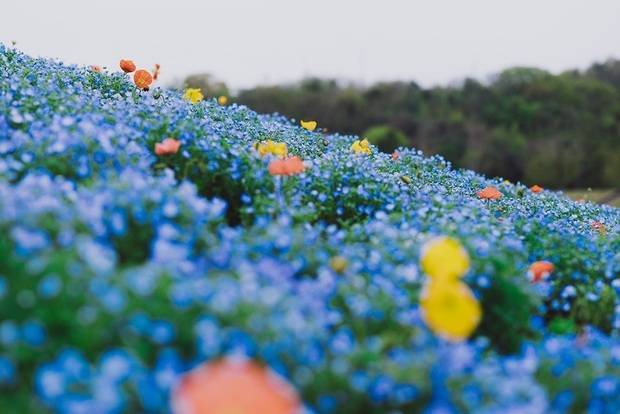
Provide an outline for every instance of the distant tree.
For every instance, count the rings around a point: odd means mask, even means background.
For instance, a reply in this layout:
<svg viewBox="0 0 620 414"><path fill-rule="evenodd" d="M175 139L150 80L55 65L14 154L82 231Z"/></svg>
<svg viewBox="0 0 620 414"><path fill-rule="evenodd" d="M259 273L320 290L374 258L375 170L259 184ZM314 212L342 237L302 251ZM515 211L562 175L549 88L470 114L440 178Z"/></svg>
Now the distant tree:
<svg viewBox="0 0 620 414"><path fill-rule="evenodd" d="M364 133L364 137L374 144L383 152L390 153L400 147L408 147L409 141L406 135L397 129L389 126L380 125L382 126L373 126Z"/></svg>

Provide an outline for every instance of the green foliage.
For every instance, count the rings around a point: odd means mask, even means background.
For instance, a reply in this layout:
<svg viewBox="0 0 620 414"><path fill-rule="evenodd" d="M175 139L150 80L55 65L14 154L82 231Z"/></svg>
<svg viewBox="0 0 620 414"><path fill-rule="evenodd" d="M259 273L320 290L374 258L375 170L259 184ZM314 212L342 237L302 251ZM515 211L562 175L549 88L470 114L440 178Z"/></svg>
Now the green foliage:
<svg viewBox="0 0 620 414"><path fill-rule="evenodd" d="M364 137L379 148L383 152L390 153L400 147L406 147L409 142L405 134L395 128L387 126L373 126L364 133Z"/></svg>

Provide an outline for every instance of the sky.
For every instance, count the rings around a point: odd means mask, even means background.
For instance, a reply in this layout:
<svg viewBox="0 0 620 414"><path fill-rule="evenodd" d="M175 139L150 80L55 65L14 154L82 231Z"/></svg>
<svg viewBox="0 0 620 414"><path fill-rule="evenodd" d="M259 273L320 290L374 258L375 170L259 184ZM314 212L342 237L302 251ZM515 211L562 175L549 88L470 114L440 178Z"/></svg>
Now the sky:
<svg viewBox="0 0 620 414"><path fill-rule="evenodd" d="M193 73L210 73L236 90L257 85L292 82L310 76L328 77L365 84L383 80L413 80L424 86L448 84L470 76L483 80L507 67L518 65L535 66L555 72L574 68L583 69L593 62L620 56L620 0L383 0L379 1L365 0L173 0L97 0L3 0L0 13L0 43L17 42L17 48L31 55L58 58L68 63L104 66L116 70L120 58L132 58L139 67L150 69L156 63L161 64L161 83L170 85Z"/></svg>

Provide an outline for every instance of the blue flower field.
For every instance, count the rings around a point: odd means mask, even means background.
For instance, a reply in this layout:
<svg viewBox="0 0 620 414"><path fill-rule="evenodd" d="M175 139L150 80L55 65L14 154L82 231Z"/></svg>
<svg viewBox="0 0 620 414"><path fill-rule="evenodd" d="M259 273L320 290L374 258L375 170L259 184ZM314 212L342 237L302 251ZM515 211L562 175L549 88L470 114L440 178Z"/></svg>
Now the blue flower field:
<svg viewBox="0 0 620 414"><path fill-rule="evenodd" d="M359 138L324 132L280 116L258 114L245 107L175 90L136 88L130 76L119 70L98 71L28 56L0 44L0 413L172 413L172 398L190 369L226 357L253 361L291 385L299 399L299 413L620 413L620 208L571 201L556 191L532 191L528 186L453 168L440 157L427 157L413 148L386 155ZM457 262L462 263L461 281L444 281L441 270ZM429 252L436 240L451 240L444 250ZM540 272L532 265L541 261L553 267ZM480 191L489 187L499 191L488 196Z"/></svg>

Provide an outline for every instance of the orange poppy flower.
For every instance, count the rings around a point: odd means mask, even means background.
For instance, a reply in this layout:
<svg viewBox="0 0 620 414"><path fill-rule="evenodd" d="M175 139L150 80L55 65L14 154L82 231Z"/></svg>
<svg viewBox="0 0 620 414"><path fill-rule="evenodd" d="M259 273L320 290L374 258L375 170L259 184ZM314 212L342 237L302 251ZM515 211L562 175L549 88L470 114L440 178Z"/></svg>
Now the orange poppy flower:
<svg viewBox="0 0 620 414"><path fill-rule="evenodd" d="M528 276L533 284L539 282L544 279L545 279L551 275L555 268L552 262L545 261L536 261L530 265L528 272Z"/></svg>
<svg viewBox="0 0 620 414"><path fill-rule="evenodd" d="M601 235L605 235L607 231L606 227L603 222L597 221L593 221L591 224L592 229L597 230Z"/></svg>
<svg viewBox="0 0 620 414"><path fill-rule="evenodd" d="M268 368L264 367L253 361L240 361L228 359L224 359L213 362L206 363L191 371L181 379L172 396L172 406L174 414L220 414L224 413L237 414L296 414L301 412L301 404L295 389L283 379Z"/></svg>
<svg viewBox="0 0 620 414"><path fill-rule="evenodd" d="M142 69L135 71L134 78L134 82L138 88L145 90L148 90L149 86L152 84L153 80L151 73L150 73L146 70Z"/></svg>
<svg viewBox="0 0 620 414"><path fill-rule="evenodd" d="M159 76L160 72L160 66L159 64L155 64L153 72L153 80L157 80Z"/></svg>
<svg viewBox="0 0 620 414"><path fill-rule="evenodd" d="M295 175L301 173L305 170L305 167L302 160L298 156L294 156L289 158L283 159L279 159L271 161L268 166L268 170L271 175L288 175L286 176Z"/></svg>
<svg viewBox="0 0 620 414"><path fill-rule="evenodd" d="M501 198L502 197L502 193L495 187L489 186L477 192L477 194L480 199L491 200L496 200Z"/></svg>
<svg viewBox="0 0 620 414"><path fill-rule="evenodd" d="M93 72L101 73L102 72L102 68L99 66L95 65L91 65L90 68Z"/></svg>
<svg viewBox="0 0 620 414"><path fill-rule="evenodd" d="M155 143L155 151L156 155L161 156L176 154L181 146L181 142L175 139L171 138L167 138L160 143Z"/></svg>
<svg viewBox="0 0 620 414"><path fill-rule="evenodd" d="M134 62L130 60L121 59L119 65L121 69L123 72L128 73L134 72L136 70L136 66Z"/></svg>
<svg viewBox="0 0 620 414"><path fill-rule="evenodd" d="M543 191L543 188L537 185L533 185L530 189L533 193L539 193Z"/></svg>
<svg viewBox="0 0 620 414"><path fill-rule="evenodd" d="M396 160L400 157L400 153L398 151L394 151L391 155L392 160Z"/></svg>

